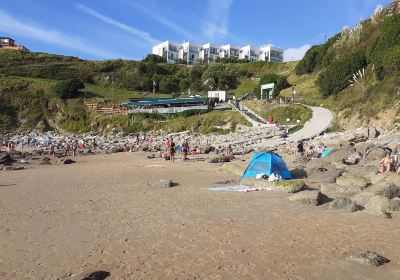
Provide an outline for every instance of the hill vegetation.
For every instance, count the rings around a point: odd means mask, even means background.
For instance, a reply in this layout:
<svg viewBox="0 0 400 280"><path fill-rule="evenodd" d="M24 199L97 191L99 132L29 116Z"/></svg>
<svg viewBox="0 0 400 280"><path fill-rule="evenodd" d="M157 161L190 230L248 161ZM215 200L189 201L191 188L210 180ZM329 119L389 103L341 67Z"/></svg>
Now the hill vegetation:
<svg viewBox="0 0 400 280"><path fill-rule="evenodd" d="M288 98L292 93L292 87L296 88L298 101L311 105L323 105L335 111L338 117L338 127L344 128L370 124L392 128L399 122L400 86L400 1L396 0L384 9L377 9L371 17L352 28L345 28L324 43L310 48L301 61L281 63L253 62L245 62L233 60L224 60L211 65L201 64L197 65L167 64L164 59L150 54L142 61L115 60L105 61L88 61L73 57L40 53L0 50L0 128L16 128L27 129L53 127L75 132L85 132L95 128L105 132L119 127L126 131L164 129L173 131L190 130L206 133L228 124L231 129L246 122L233 112L215 112L199 115L181 116L165 119L155 116L136 115L129 123L126 118L117 117L97 116L85 109L83 101L95 102L106 99L113 99L117 104L131 97L162 97L186 95L189 90L193 94L204 94L209 90L226 90L229 96L241 96L248 93L259 94L261 84L273 82L277 85L275 94ZM290 116L303 120L308 114L293 107L284 108L260 101L252 101L254 108L258 108L263 116L273 114L284 120ZM157 93L153 95L153 80L157 85ZM226 132L224 128L219 132Z"/></svg>

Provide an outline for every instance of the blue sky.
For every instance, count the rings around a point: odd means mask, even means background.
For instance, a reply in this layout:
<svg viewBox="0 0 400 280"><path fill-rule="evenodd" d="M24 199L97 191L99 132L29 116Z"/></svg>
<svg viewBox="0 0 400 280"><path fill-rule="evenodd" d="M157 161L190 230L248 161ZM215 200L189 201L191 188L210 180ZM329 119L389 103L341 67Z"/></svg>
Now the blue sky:
<svg viewBox="0 0 400 280"><path fill-rule="evenodd" d="M258 46L271 43L286 50L285 55L286 60L300 59L309 46L322 43L326 35L329 37L342 30L342 26L355 26L357 22L369 16L378 4L387 5L391 0L285 0L275 1L269 0L0 0L0 36L9 36L33 51L54 53L77 56L88 59L142 59L146 54L151 52L152 45L163 40L170 40L178 42L189 41L202 44L209 42L220 44L231 43L238 46L250 44Z"/></svg>

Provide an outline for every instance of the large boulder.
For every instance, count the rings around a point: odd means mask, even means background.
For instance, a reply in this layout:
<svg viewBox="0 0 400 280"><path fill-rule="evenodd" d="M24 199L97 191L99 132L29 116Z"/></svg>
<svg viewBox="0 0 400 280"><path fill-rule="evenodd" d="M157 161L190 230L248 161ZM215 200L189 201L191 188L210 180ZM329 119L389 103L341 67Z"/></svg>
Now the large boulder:
<svg viewBox="0 0 400 280"><path fill-rule="evenodd" d="M372 197L371 197L365 206L365 209L368 211L385 211L389 208L389 204L390 200L388 198L381 196L374 196Z"/></svg>
<svg viewBox="0 0 400 280"><path fill-rule="evenodd" d="M305 169L300 167L296 168L291 170L291 174L294 179L302 179L307 177L307 173Z"/></svg>
<svg viewBox="0 0 400 280"><path fill-rule="evenodd" d="M364 177L360 176L353 176L349 175L347 176L341 176L336 178L336 184L343 187L354 187L362 189L366 187L368 183L366 179Z"/></svg>
<svg viewBox="0 0 400 280"><path fill-rule="evenodd" d="M398 187L386 181L382 181L368 188L368 192L369 191L377 195L383 196L389 199L395 198L396 197L400 197L400 187Z"/></svg>
<svg viewBox="0 0 400 280"><path fill-rule="evenodd" d="M345 210L349 212L354 212L358 210L358 208L355 202L347 198L340 198L336 199L329 204L329 209L341 209Z"/></svg>
<svg viewBox="0 0 400 280"><path fill-rule="evenodd" d="M335 182L337 177L338 177L342 174L342 170L337 169L331 165L328 165L328 166L316 168L308 170L307 171L307 175L309 180L312 181L324 183L333 183Z"/></svg>
<svg viewBox="0 0 400 280"><path fill-rule="evenodd" d="M9 153L2 153L4 154L0 154L0 164L9 165L16 161L13 159Z"/></svg>
<svg viewBox="0 0 400 280"><path fill-rule="evenodd" d="M322 183L320 186L320 188L321 192L328 195L328 196L331 194L343 194L352 195L362 191L363 190L359 187L355 186L340 186L336 184L332 183Z"/></svg>
<svg viewBox="0 0 400 280"><path fill-rule="evenodd" d="M387 209L389 212L400 211L400 198L394 198L389 201L388 209L387 207Z"/></svg>
<svg viewBox="0 0 400 280"><path fill-rule="evenodd" d="M304 204L314 206L316 206L320 204L322 200L322 196L321 192L317 191L304 191L291 195L289 198L290 201L298 202Z"/></svg>
<svg viewBox="0 0 400 280"><path fill-rule="evenodd" d="M326 158L326 160L330 161L341 162L341 163L346 159L352 154L356 152L356 150L353 146L349 146L347 147L341 148L333 150Z"/></svg>
<svg viewBox="0 0 400 280"><path fill-rule="evenodd" d="M378 148L371 150L367 155L367 159L371 161L374 160L380 160L385 157L386 153L387 155L387 150L381 147L378 147Z"/></svg>
<svg viewBox="0 0 400 280"><path fill-rule="evenodd" d="M394 173L391 173L387 175L386 180L388 182L398 187L400 187L400 176Z"/></svg>
<svg viewBox="0 0 400 280"><path fill-rule="evenodd" d="M368 203L371 198L375 196L376 195L370 192L364 191L363 192L359 192L355 194L351 197L351 200L355 202L358 205L364 207Z"/></svg>
<svg viewBox="0 0 400 280"><path fill-rule="evenodd" d="M370 181L372 185L374 185L386 179L388 175L388 173L374 173L372 174L366 174L366 176Z"/></svg>
<svg viewBox="0 0 400 280"><path fill-rule="evenodd" d="M303 182L305 181L293 180L289 180L285 181L280 181L276 182L274 190L287 193L296 193L302 191L306 186L307 185Z"/></svg>

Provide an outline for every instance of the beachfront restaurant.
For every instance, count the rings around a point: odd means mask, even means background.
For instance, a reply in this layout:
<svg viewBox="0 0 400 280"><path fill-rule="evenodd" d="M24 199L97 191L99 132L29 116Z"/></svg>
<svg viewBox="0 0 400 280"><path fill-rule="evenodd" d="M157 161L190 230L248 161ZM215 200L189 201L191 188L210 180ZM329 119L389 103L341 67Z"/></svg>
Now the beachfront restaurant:
<svg viewBox="0 0 400 280"><path fill-rule="evenodd" d="M191 97L187 98L171 98L149 99L145 99L127 102L122 104L125 108L126 106L129 114L140 113L150 113L169 114L173 114L181 112L188 110L208 110L208 98L198 97Z"/></svg>

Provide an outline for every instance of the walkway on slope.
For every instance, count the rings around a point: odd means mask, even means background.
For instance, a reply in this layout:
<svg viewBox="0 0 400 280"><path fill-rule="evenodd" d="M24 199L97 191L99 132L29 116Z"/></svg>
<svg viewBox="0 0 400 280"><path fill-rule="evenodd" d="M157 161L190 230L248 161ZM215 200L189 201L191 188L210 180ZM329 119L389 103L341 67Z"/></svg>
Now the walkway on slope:
<svg viewBox="0 0 400 280"><path fill-rule="evenodd" d="M278 138L265 140L258 144L254 145L254 148L272 148L282 144L295 142L301 140L308 139L317 136L326 131L330 127L334 120L334 114L329 110L325 108L321 107L315 107L311 106L303 105L312 110L312 118L308 121L307 121L302 129L290 135L285 139Z"/></svg>

